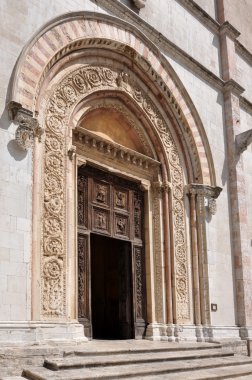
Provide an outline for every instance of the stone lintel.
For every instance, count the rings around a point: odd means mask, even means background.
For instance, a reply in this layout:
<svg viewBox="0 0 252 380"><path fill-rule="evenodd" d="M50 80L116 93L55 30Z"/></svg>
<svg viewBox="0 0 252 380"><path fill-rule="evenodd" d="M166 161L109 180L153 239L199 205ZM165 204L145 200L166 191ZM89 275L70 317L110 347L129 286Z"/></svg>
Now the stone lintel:
<svg viewBox="0 0 252 380"><path fill-rule="evenodd" d="M131 149L109 140L102 138L96 134L82 128L78 127L74 132L74 143L76 146L80 146L100 152L108 155L120 161L123 161L130 165L133 165L142 169L148 171L153 168L157 168L161 165L159 162L149 157Z"/></svg>

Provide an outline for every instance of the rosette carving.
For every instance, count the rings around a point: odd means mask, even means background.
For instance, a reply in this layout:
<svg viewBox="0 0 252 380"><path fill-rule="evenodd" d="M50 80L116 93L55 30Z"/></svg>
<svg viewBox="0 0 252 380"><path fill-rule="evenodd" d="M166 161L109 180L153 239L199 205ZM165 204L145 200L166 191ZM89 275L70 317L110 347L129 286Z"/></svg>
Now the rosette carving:
<svg viewBox="0 0 252 380"><path fill-rule="evenodd" d="M161 191L170 191L173 205L174 230L175 272L177 315L179 320L186 320L190 319L189 300L188 269L188 260L186 251L185 222L183 192L183 174L178 152L174 141L167 125L152 101L136 83L125 73L119 73L109 67L85 66L67 75L60 83L48 101L46 123L44 182L44 206L42 276L44 280L42 289L43 295L42 299L44 316L65 315L65 241L64 236L66 217L64 191L66 171L65 164L65 157L67 153L65 138L65 123L70 108L84 97L95 91L112 87L118 90L126 92L139 105L158 133L166 151L171 175L171 183L164 184ZM162 302L162 279L161 266L157 265L156 271L157 291L157 303ZM160 222L154 216L155 243L155 250L157 255L160 245L156 238L159 234ZM48 259L49 255L54 268L55 276L48 276ZM153 203L158 213L158 199ZM162 305L157 305L157 309L162 313ZM56 266L60 275L56 276Z"/></svg>

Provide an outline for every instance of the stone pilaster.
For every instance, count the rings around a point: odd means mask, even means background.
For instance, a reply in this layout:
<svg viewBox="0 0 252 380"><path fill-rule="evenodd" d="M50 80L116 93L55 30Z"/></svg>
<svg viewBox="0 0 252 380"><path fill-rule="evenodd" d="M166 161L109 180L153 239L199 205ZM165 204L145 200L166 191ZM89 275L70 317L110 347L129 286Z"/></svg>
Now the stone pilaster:
<svg viewBox="0 0 252 380"><path fill-rule="evenodd" d="M231 221L231 233L235 279L236 297L236 321L239 326L243 327L243 331L242 335L245 337L249 336L247 327L252 325L252 295L251 258L248 251L248 232L247 228L248 224L245 183L242 153L244 149L244 144L241 138L240 121L240 108L239 99L241 94L244 90L236 81L236 62L235 41L240 33L225 20L225 15L223 12L222 17L223 23L220 30L221 54L221 58L223 78L226 82L224 86L224 98L225 126L227 147L229 182L229 189ZM250 136L246 136L245 145L249 143Z"/></svg>
<svg viewBox="0 0 252 380"><path fill-rule="evenodd" d="M216 210L216 199L219 195L221 191L221 187L213 187L208 185L198 184L191 184L186 186L185 191L189 197L190 201L190 214L191 236L192 261L193 267L193 284L194 306L194 321L196 325L202 324L203 325L208 325L211 323L210 316L209 286L208 265L206 231L206 209L207 207L210 214L215 214Z"/></svg>

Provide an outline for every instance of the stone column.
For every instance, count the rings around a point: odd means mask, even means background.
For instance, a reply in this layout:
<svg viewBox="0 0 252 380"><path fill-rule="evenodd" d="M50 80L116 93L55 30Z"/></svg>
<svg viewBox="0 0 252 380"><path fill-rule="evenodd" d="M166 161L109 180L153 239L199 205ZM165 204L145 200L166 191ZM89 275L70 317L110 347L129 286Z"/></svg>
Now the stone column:
<svg viewBox="0 0 252 380"><path fill-rule="evenodd" d="M194 320L196 325L201 324L207 326L211 324L210 315L209 286L208 265L206 231L206 207L208 207L208 211L213 215L216 211L216 203L215 199L219 196L222 188L199 184L191 184L186 186L185 190L190 200L190 215L191 237L192 260L193 268L193 285L194 307Z"/></svg>

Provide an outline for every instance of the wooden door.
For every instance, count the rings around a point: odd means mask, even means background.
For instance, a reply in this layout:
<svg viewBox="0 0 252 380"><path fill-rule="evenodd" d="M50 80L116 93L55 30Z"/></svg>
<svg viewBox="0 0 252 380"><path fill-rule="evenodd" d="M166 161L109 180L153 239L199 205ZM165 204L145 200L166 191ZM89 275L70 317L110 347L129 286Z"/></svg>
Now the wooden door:
<svg viewBox="0 0 252 380"><path fill-rule="evenodd" d="M91 246L90 234L106 236L115 240L129 242L124 245L111 244L112 250L119 251L118 262L115 271L124 279L119 290L118 301L115 314L118 315L118 323L126 336L132 336L132 325L134 332L134 336L139 338L143 336L145 329L146 299L143 219L144 201L142 192L137 184L91 167L87 166L80 169L78 175L78 314L79 320L84 326L86 336L92 337L92 319L95 321L96 316L92 318L91 281L91 268L92 256L96 261L94 250ZM100 258L102 266L102 262L105 258ZM111 253L107 253L107 259ZM132 304L131 312L129 305ZM113 294L113 288L110 293Z"/></svg>

